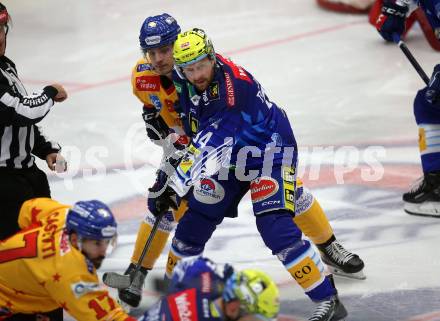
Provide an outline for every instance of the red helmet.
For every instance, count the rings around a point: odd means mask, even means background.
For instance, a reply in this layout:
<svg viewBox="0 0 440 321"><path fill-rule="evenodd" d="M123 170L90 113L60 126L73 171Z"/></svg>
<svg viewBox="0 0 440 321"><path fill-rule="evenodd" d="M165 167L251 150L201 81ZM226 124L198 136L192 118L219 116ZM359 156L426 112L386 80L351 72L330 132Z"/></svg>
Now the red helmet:
<svg viewBox="0 0 440 321"><path fill-rule="evenodd" d="M8 23L9 19L9 17L7 9L1 2L0 4L0 25L6 25Z"/></svg>

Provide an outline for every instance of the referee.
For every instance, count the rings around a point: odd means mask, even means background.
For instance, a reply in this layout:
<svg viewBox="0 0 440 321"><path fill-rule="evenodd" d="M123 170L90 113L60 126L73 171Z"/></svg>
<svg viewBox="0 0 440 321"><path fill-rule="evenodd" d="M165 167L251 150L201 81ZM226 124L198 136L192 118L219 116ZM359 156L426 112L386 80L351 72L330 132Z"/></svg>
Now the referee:
<svg viewBox="0 0 440 321"><path fill-rule="evenodd" d="M36 156L46 161L51 170L55 170L56 157L61 148L58 144L48 141L36 124L45 117L55 102L62 102L68 97L64 88L58 84L47 86L37 93L29 95L18 77L15 64L5 56L6 45L10 19L6 7L0 2L0 240L7 238L19 230L17 220L20 207L25 200L36 197L50 197L50 190L47 178L44 172L38 169L34 161Z"/></svg>

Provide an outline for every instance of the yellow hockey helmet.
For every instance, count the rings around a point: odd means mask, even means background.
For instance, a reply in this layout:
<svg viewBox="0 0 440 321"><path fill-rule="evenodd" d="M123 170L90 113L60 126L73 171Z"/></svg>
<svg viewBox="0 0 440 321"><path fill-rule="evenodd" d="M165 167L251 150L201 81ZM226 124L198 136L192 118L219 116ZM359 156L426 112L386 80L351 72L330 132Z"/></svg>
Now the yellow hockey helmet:
<svg viewBox="0 0 440 321"><path fill-rule="evenodd" d="M259 270L251 269L247 269L233 274L227 279L223 295L223 299L227 302L235 299L239 300L244 314L257 314L267 319L273 319L278 315L280 307L279 298L279 291L277 286L271 278L265 273Z"/></svg>
<svg viewBox="0 0 440 321"><path fill-rule="evenodd" d="M211 41L203 30L198 28L194 28L190 30L185 32L178 35L177 39L174 44L173 53L175 64L179 67L184 67L199 61L208 56L215 60L215 53L214 48Z"/></svg>

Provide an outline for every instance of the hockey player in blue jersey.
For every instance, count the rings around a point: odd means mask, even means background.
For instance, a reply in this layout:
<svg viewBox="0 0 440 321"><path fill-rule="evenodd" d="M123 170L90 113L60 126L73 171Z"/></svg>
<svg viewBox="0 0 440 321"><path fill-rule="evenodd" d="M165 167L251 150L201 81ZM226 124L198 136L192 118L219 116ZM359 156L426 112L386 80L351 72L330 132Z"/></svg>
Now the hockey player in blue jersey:
<svg viewBox="0 0 440 321"><path fill-rule="evenodd" d="M415 22L418 22L426 38L433 49L440 51L440 0L377 0L370 13L370 22L374 25L385 40L390 42L394 41L396 42L405 36Z"/></svg>
<svg viewBox="0 0 440 321"><path fill-rule="evenodd" d="M174 145L188 136L184 135L183 123L180 118L180 113L173 107L177 105L178 97L172 81L172 74L174 62L173 55L173 44L181 30L175 19L166 13L160 15L147 17L142 24L139 36L139 42L143 57L138 61L133 69L132 78L132 84L133 92L142 104L143 117L147 127L147 133L151 140L164 147L164 157L170 156L167 147L178 132L180 136ZM365 278L362 271L364 266L362 259L357 255L345 249L336 237L324 211L315 197L298 178L296 204L299 209L293 219L302 232L318 247L323 260L334 273L361 279ZM132 306L138 306L141 299L142 287L148 271L152 269L157 259L165 247L168 238L174 227L186 210L186 201L179 203L179 208L164 217L152 242L151 248L147 253L142 263L141 273L137 274L129 288L119 290L119 299ZM133 253L130 264L126 270L126 274L133 274L146 241L151 232L155 216L148 212L139 228Z"/></svg>
<svg viewBox="0 0 440 321"><path fill-rule="evenodd" d="M146 312L140 320L147 321L233 321L242 319L248 321L267 321L276 319L280 306L278 289L276 285L267 274L259 270L247 269L240 271L235 271L231 266L226 265L222 272L214 262L202 257L194 257L179 261L174 269L167 293L164 297Z"/></svg>
<svg viewBox="0 0 440 321"><path fill-rule="evenodd" d="M309 320L316 321L342 320L348 314L339 299L331 277L324 274L324 266L319 255L307 240L302 240L302 234L292 219L295 213L297 147L290 123L284 111L269 100L260 84L246 70L214 52L212 44L204 32L198 28L179 35L174 45L174 59L179 75L172 75L179 97L180 112L187 134L193 139L186 153L172 165L176 168L167 183L166 175L159 175L155 185L150 190L148 206L153 215L161 212L170 205L175 194L188 200L188 208L177 227L168 259L167 273L182 258L201 254L216 227L224 218L237 216L237 204L250 189L257 228L266 245L281 262L310 298L319 304Z"/></svg>
<svg viewBox="0 0 440 321"><path fill-rule="evenodd" d="M419 91L416 96L414 102L414 111L415 119L419 129L419 147L421 155L421 162L424 175L416 184L412 190L403 195L404 207L405 211L410 214L426 216L440 217L440 116L440 65L436 65L434 69L429 85Z"/></svg>

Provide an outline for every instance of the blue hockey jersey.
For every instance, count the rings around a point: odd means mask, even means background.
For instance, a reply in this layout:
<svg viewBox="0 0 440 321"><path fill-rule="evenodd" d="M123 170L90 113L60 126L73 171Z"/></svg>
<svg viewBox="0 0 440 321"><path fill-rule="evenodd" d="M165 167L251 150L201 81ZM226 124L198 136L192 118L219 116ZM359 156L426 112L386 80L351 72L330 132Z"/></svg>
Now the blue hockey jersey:
<svg viewBox="0 0 440 321"><path fill-rule="evenodd" d="M286 113L268 98L263 88L252 75L243 68L235 64L230 60L217 54L216 58L215 73L213 80L204 92L198 92L194 86L174 73L173 77L179 98L179 107L186 134L192 138L192 145L188 151L194 156L183 160L176 173L182 181L190 177L194 180L201 169L209 159L216 158L219 165L230 168L243 167L247 170L261 170L265 167L280 164L285 162L290 165L296 161L296 143L293 132Z"/></svg>

